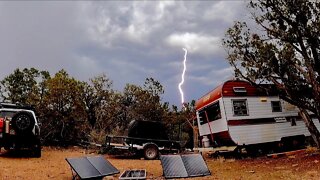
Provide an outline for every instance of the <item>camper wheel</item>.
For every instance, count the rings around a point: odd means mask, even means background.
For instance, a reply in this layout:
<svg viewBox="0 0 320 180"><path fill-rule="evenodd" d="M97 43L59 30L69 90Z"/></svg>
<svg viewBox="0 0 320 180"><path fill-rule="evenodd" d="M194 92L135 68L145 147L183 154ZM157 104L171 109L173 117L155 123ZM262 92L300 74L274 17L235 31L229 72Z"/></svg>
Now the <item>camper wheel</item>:
<svg viewBox="0 0 320 180"><path fill-rule="evenodd" d="M248 145L250 146L246 146L246 149L245 147L247 154L248 155L254 157L258 156L262 154L262 150L260 146Z"/></svg>
<svg viewBox="0 0 320 180"><path fill-rule="evenodd" d="M283 144L283 148L286 150L293 150L298 149L304 147L305 143L305 139L306 139L304 135L299 135L301 136L286 137L281 139L281 141Z"/></svg>
<svg viewBox="0 0 320 180"><path fill-rule="evenodd" d="M144 158L148 160L152 160L157 158L159 153L158 147L154 144L147 144L146 146L145 144L144 151Z"/></svg>

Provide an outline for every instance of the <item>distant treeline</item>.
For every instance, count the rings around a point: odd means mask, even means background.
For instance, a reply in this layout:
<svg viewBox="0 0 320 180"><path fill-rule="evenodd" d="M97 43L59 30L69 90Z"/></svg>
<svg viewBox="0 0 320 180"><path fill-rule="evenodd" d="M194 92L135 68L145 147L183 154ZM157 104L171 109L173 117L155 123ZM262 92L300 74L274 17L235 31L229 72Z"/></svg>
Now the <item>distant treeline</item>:
<svg viewBox="0 0 320 180"><path fill-rule="evenodd" d="M100 75L86 81L80 81L70 76L65 70L61 70L52 77L48 71L41 71L34 68L17 69L1 81L0 93L3 101L8 102L34 105L38 119L41 124L41 138L43 143L49 145L68 145L75 144L83 140L104 143L104 139L106 134L119 135L124 135L126 128L131 120L141 120L162 121L167 127L167 133L172 139L179 140L188 140L187 133L191 131L186 121L194 116L194 101L188 104L186 110L178 109L178 107L162 101L161 97L164 93L164 88L158 81L152 78L146 78L144 85L127 84L124 88L122 92L112 89L112 81L105 75Z"/></svg>

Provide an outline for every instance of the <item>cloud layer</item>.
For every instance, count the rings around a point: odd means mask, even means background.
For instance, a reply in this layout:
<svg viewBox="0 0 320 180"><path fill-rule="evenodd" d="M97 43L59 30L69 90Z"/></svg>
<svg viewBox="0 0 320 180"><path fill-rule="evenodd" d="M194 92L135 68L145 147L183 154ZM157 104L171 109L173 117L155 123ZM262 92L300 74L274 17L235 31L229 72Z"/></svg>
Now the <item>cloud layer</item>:
<svg viewBox="0 0 320 180"><path fill-rule="evenodd" d="M73 76L82 80L87 80L94 76L104 73L114 81L115 88L121 90L126 83L142 84L147 77L153 77L161 82L165 87L164 101L168 101L172 104L180 105L180 98L177 86L180 80L180 75L182 71L183 47L187 48L189 52L185 84L183 86L186 92L186 101L197 99L218 84L232 76L232 72L225 60L225 51L221 45L221 41L227 28L232 26L234 20L248 19L245 2L239 1L119 1L88 1L80 2L48 1L46 2L0 2L0 54L1 62L7 65L0 72L1 79L10 73L16 68L34 67L54 73L63 68Z"/></svg>

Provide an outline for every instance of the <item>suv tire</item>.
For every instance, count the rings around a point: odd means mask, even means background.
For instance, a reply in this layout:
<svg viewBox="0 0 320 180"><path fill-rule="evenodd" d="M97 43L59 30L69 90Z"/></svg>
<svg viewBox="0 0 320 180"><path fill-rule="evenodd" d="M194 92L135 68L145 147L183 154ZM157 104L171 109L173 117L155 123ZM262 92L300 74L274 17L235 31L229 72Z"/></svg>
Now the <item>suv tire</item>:
<svg viewBox="0 0 320 180"><path fill-rule="evenodd" d="M41 156L41 144L40 139L37 138L33 149L33 156L37 158L40 158Z"/></svg>
<svg viewBox="0 0 320 180"><path fill-rule="evenodd" d="M32 131L33 128L35 124L35 120L33 118L32 114L30 112L20 111L21 112L17 112L12 118L12 122L11 120L12 126L18 134L24 134Z"/></svg>

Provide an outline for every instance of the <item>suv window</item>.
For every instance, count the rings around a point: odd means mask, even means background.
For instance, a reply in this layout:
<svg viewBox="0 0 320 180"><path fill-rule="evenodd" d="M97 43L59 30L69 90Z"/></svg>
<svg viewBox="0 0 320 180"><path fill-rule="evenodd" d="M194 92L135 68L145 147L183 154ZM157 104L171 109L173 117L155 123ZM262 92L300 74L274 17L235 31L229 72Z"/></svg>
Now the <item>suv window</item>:
<svg viewBox="0 0 320 180"><path fill-rule="evenodd" d="M3 118L7 117L12 118L13 116L16 112L10 111L1 111L0 116L2 118Z"/></svg>

